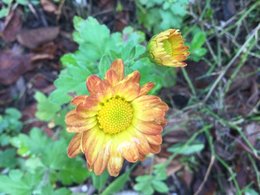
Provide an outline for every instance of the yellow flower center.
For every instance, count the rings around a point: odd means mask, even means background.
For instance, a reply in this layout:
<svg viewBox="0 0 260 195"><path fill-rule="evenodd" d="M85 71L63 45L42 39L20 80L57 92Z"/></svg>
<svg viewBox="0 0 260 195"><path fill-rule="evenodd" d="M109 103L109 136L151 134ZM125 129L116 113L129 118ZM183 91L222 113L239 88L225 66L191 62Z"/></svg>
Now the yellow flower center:
<svg viewBox="0 0 260 195"><path fill-rule="evenodd" d="M172 45L170 41L171 40L164 40L163 43L163 47L165 50L167 54L172 55L173 51L172 49Z"/></svg>
<svg viewBox="0 0 260 195"><path fill-rule="evenodd" d="M134 111L131 104L123 99L117 96L111 98L105 102L100 104L102 106L97 116L99 127L106 133L111 134L115 134L121 132L125 130L131 125L133 117L133 111Z"/></svg>

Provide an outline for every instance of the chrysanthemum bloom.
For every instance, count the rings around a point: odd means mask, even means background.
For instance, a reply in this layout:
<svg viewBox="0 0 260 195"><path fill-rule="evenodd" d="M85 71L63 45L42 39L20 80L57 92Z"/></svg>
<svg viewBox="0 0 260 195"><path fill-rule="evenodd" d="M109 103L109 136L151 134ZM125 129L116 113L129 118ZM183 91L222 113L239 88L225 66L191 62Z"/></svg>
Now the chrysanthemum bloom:
<svg viewBox="0 0 260 195"><path fill-rule="evenodd" d="M156 35L150 40L148 44L148 48L149 54L151 59L158 64L167 66L176 67L183 67L187 65L184 61L186 60L189 55L188 47L184 45L184 39L183 39L179 30L173 29L169 29L167 30L162 32Z"/></svg>
<svg viewBox="0 0 260 195"><path fill-rule="evenodd" d="M124 159L133 163L144 159L147 154L152 153L158 153L162 142L162 138L161 134L163 127L166 123L165 114L169 107L159 97L146 94L155 86L150 82L141 87L139 83L140 79L140 73L136 71L124 77L124 66L122 60L117 60L112 63L110 68L106 73L104 81L94 75L88 77L86 84L90 95L77 96L71 102L77 107L66 115L67 132L76 133L68 146L68 157L74 157L81 152L84 152L87 162L88 168L94 171L96 175L100 175L107 168L111 176L117 176L121 169Z"/></svg>

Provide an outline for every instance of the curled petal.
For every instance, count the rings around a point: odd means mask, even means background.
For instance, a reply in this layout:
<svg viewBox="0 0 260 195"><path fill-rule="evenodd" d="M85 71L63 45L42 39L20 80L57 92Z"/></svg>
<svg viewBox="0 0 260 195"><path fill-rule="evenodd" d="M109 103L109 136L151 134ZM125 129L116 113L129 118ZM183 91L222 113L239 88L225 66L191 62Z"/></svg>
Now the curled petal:
<svg viewBox="0 0 260 195"><path fill-rule="evenodd" d="M141 86L141 88L139 96L146 95L154 86L155 85L151 82L146 83L142 88Z"/></svg>
<svg viewBox="0 0 260 195"><path fill-rule="evenodd" d="M133 72L127 76L124 80L124 82L128 83L126 84L133 83L138 83L139 85L140 79L140 73L137 71L135 71Z"/></svg>
<svg viewBox="0 0 260 195"><path fill-rule="evenodd" d="M135 109L137 109L144 110L157 108L165 112L166 111L169 109L168 105L162 101L159 97L151 95L144 95L137 98L133 101L133 105L138 108Z"/></svg>
<svg viewBox="0 0 260 195"><path fill-rule="evenodd" d="M160 125L153 122L149 122L140 120L136 120L134 123L134 127L140 132L144 134L151 135L156 135L160 134L163 130L163 127Z"/></svg>
<svg viewBox="0 0 260 195"><path fill-rule="evenodd" d="M120 59L118 59L114 61L111 65L111 68L107 71L112 70L116 73L116 74L118 78L119 82L120 81L124 78L124 65L122 60Z"/></svg>
<svg viewBox="0 0 260 195"><path fill-rule="evenodd" d="M86 83L88 90L91 93L89 94L101 93L109 87L109 83L106 80L102 81L98 76L94 75L90 76L89 76Z"/></svg>
<svg viewBox="0 0 260 195"><path fill-rule="evenodd" d="M138 97L140 91L140 87L139 85L134 83L128 84L125 82L121 83L120 83L115 86L115 93L122 97L124 97L126 101L131 101Z"/></svg>
<svg viewBox="0 0 260 195"><path fill-rule="evenodd" d="M87 144L82 146L88 163L91 166L89 167L93 167L93 166L98 156L99 152L102 148L104 143L105 135L105 134L96 128L93 128L89 134L84 132L82 139L82 140Z"/></svg>
<svg viewBox="0 0 260 195"><path fill-rule="evenodd" d="M164 120L165 115L165 111L163 111L159 109L155 108L156 109L151 109L144 111L140 111L136 112L136 118L140 119L140 120L153 122L154 121L160 121Z"/></svg>
<svg viewBox="0 0 260 195"><path fill-rule="evenodd" d="M68 148L67 153L70 158L72 158L79 154L81 151L81 139L82 135L83 134L79 133L75 135L70 142Z"/></svg>
<svg viewBox="0 0 260 195"><path fill-rule="evenodd" d="M87 119L82 117L74 110L72 111L70 111L66 116L65 120L67 127L67 131L70 132L79 132L86 131L90 129L96 125L97 123L96 118L92 117Z"/></svg>
<svg viewBox="0 0 260 195"><path fill-rule="evenodd" d="M111 69L107 71L106 74L105 78L110 84L111 85L113 86L117 84L120 80L118 76L114 70Z"/></svg>
<svg viewBox="0 0 260 195"><path fill-rule="evenodd" d="M121 169L123 164L123 160L122 156L113 156L109 159L108 164L108 171L110 175L115 177L119 175Z"/></svg>
<svg viewBox="0 0 260 195"><path fill-rule="evenodd" d="M149 154L150 150L149 144L145 136L146 135L141 134L140 132L136 131L137 130L133 128L132 132L131 130L130 132L132 136L132 140L136 145L139 151L140 154L139 157L140 160L140 155L144 155L144 156L148 154Z"/></svg>
<svg viewBox="0 0 260 195"><path fill-rule="evenodd" d="M72 104L76 106L80 104L81 103L85 102L87 97L89 96L85 95L79 95L81 96L76 96L71 102Z"/></svg>
<svg viewBox="0 0 260 195"><path fill-rule="evenodd" d="M159 145L154 145L150 144L150 149L151 153L156 154L160 152L161 150L161 146Z"/></svg>
<svg viewBox="0 0 260 195"><path fill-rule="evenodd" d="M162 143L162 136L160 135L147 135L146 138L150 144L155 145L161 145Z"/></svg>
<svg viewBox="0 0 260 195"><path fill-rule="evenodd" d="M104 171L107 166L108 161L110 156L111 146L112 142L111 141L111 137L108 135L104 135L104 139L103 142L102 147L99 151L97 158L93 166L94 167L94 171L96 175L101 175L103 171Z"/></svg>
<svg viewBox="0 0 260 195"><path fill-rule="evenodd" d="M119 138L118 136L118 140L125 140L118 145L118 149L126 160L133 163L139 160L139 154L138 149L135 143L131 141L131 135L126 131L122 133L121 134Z"/></svg>

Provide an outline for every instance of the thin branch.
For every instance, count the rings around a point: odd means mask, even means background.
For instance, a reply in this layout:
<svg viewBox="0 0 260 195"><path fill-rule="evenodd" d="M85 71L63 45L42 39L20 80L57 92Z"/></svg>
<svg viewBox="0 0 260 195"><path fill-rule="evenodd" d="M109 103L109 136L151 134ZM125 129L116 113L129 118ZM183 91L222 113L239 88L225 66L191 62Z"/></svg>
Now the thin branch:
<svg viewBox="0 0 260 195"><path fill-rule="evenodd" d="M203 181L200 185L198 189L194 195L199 195L199 194L203 188L208 178L212 168L215 161L215 157L213 154L211 157L210 164L209 165Z"/></svg>

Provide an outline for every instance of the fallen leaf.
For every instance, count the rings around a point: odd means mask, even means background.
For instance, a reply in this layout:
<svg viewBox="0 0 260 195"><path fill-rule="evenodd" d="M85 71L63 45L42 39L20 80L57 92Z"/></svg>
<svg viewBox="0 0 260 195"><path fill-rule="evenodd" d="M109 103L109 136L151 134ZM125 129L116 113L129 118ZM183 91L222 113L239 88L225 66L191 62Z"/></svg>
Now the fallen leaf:
<svg viewBox="0 0 260 195"><path fill-rule="evenodd" d="M34 63L40 60L46 60L53 59L53 56L49 54L34 54L32 53L28 54L24 54L20 53L10 50L6 51L0 52L0 84L7 85L9 85L13 83L18 80L18 78L26 72L34 68L33 63Z"/></svg>
<svg viewBox="0 0 260 195"><path fill-rule="evenodd" d="M20 76L21 75L32 68L30 60L30 55L28 54L24 55L15 53L11 51L5 51L0 53L0 62L1 60L0 67L0 84L8 85L11 84L17 80Z"/></svg>
<svg viewBox="0 0 260 195"><path fill-rule="evenodd" d="M21 9L18 9L11 11L7 17L6 18L3 31L2 34L3 39L7 42L11 42L15 40L16 40L16 36L21 29L22 27L22 13Z"/></svg>
<svg viewBox="0 0 260 195"><path fill-rule="evenodd" d="M21 45L22 45L28 48L32 49L36 48L42 44L45 43L49 42L53 40L58 36L59 32L59 27L43 27L45 28L41 28L30 30L23 30L17 35L17 39Z"/></svg>

